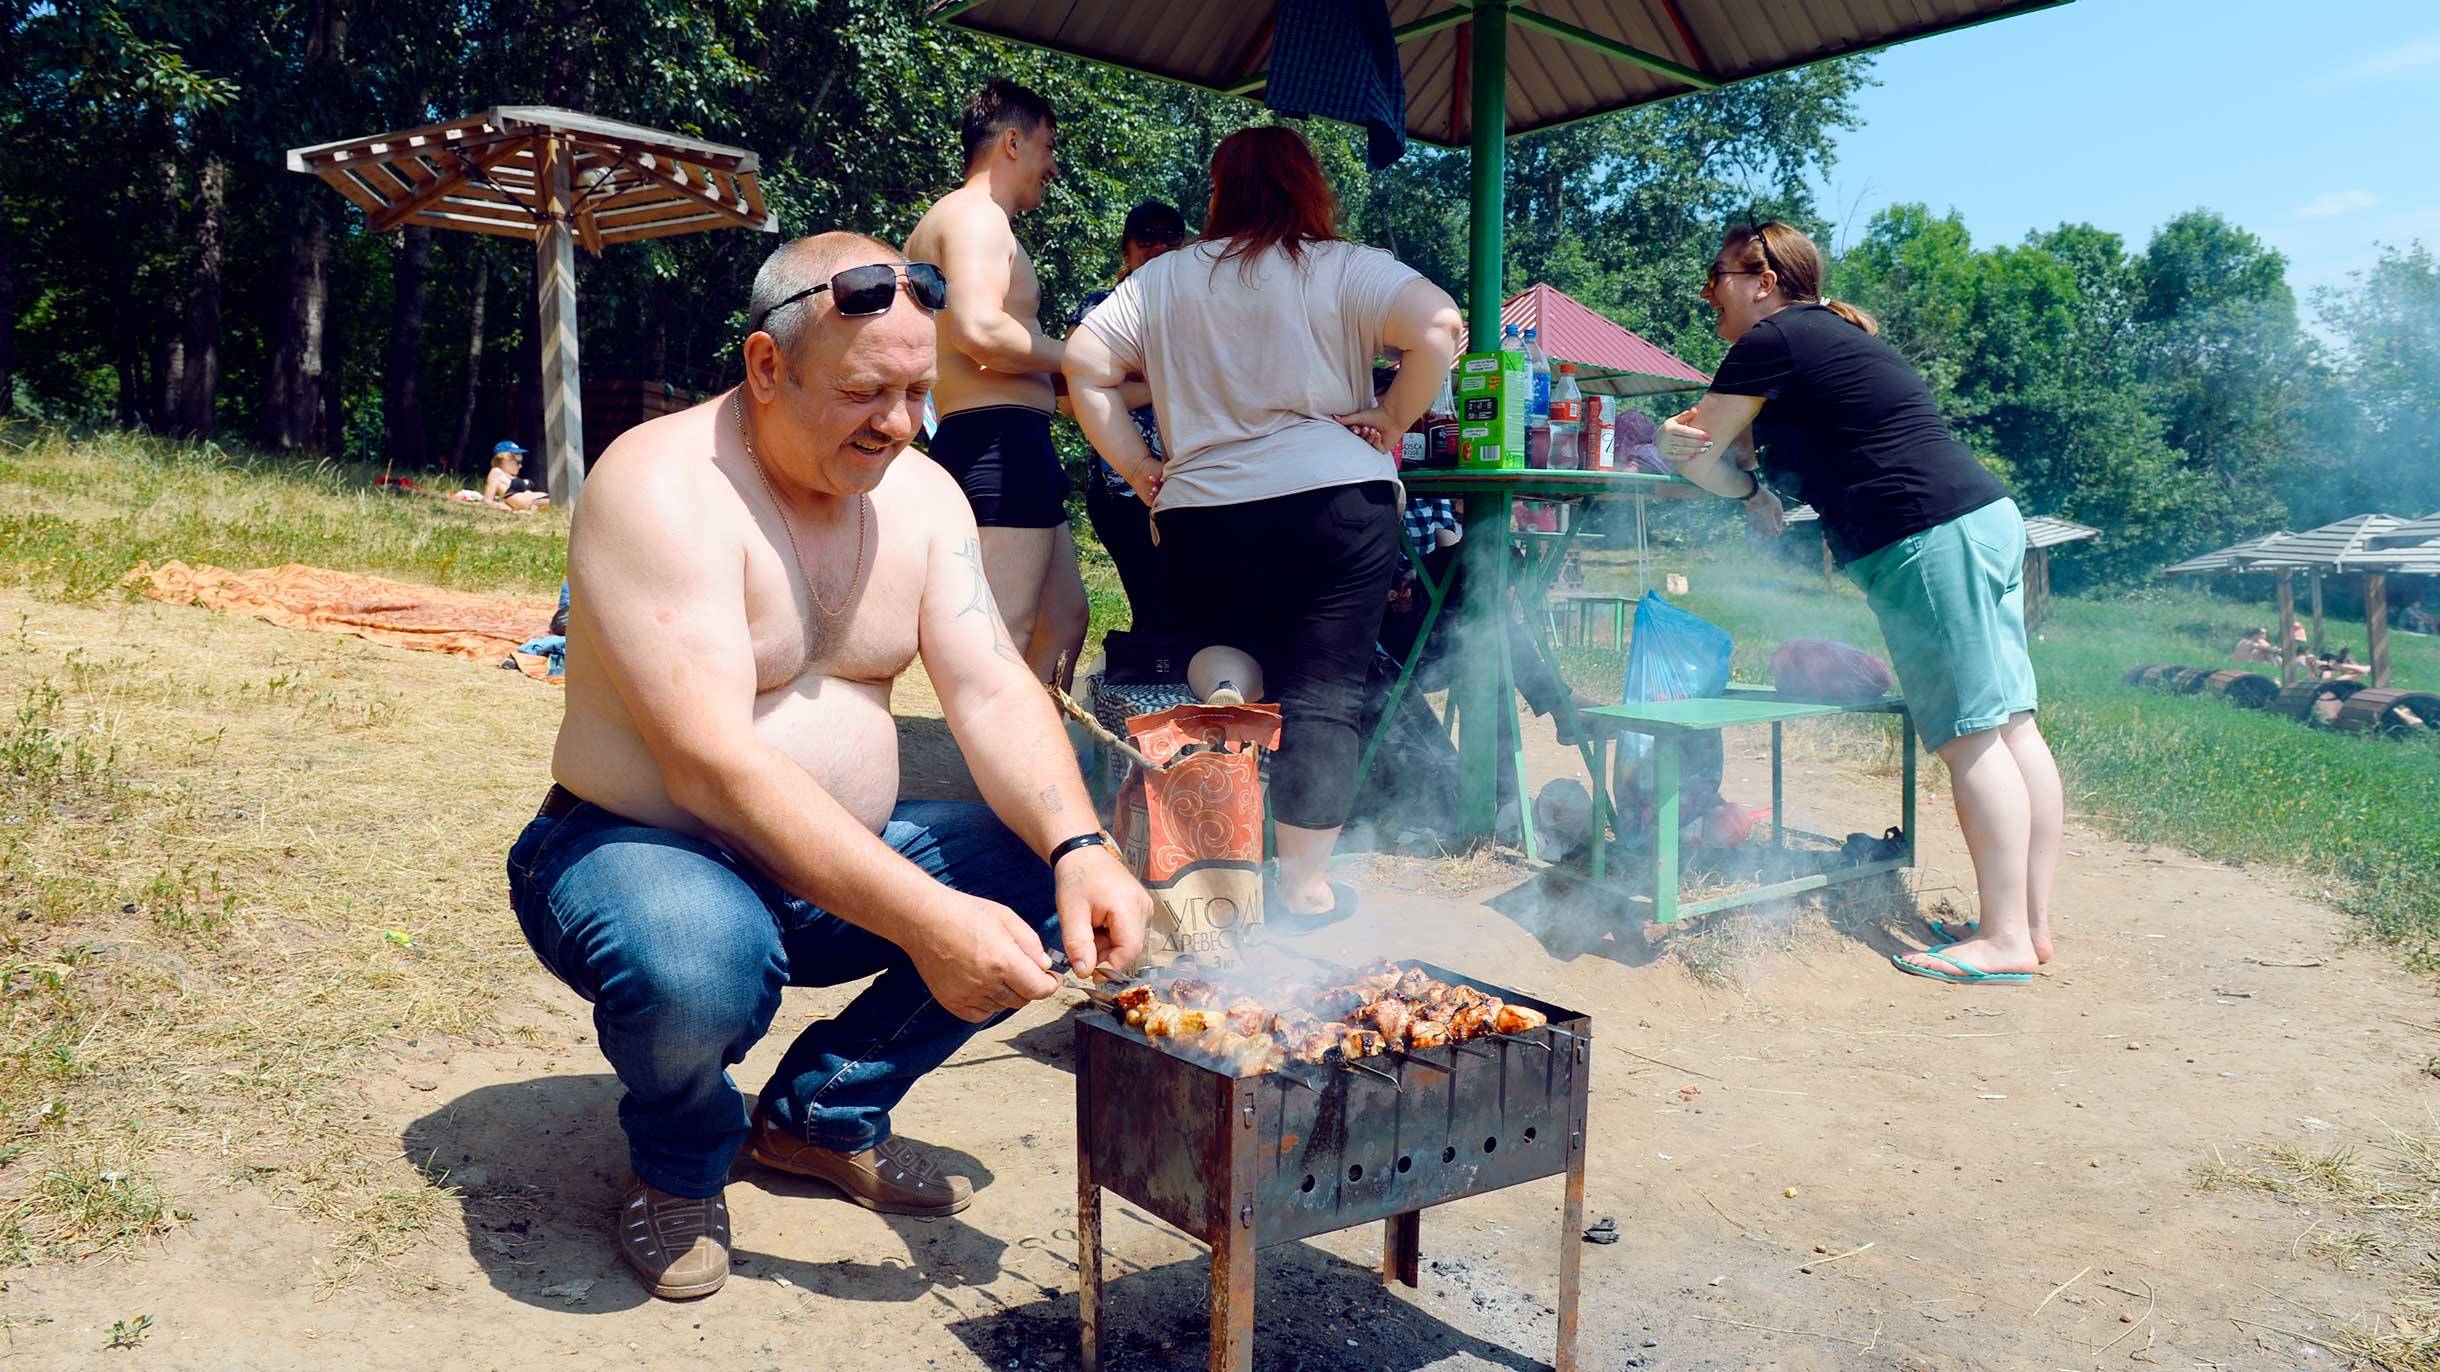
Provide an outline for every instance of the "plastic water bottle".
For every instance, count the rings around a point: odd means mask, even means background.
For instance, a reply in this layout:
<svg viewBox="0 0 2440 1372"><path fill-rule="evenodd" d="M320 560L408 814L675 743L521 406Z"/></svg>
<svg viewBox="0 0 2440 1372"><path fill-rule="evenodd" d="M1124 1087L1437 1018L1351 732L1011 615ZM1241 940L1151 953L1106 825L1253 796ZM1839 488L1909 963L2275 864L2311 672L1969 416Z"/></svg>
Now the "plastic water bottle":
<svg viewBox="0 0 2440 1372"><path fill-rule="evenodd" d="M1517 325L1509 324L1504 327L1500 342L1500 350L1522 352L1524 345Z"/></svg>
<svg viewBox="0 0 2440 1372"><path fill-rule="evenodd" d="M1581 435L1584 402L1576 377L1574 363L1560 362L1549 396L1548 409L1549 438L1548 461L1551 468L1574 469L1581 466Z"/></svg>
<svg viewBox="0 0 2440 1372"><path fill-rule="evenodd" d="M1547 427L1550 421L1550 410L1552 379L1549 359L1539 343L1537 329L1529 327L1523 331L1523 342L1531 377L1531 397L1527 414L1528 429Z"/></svg>

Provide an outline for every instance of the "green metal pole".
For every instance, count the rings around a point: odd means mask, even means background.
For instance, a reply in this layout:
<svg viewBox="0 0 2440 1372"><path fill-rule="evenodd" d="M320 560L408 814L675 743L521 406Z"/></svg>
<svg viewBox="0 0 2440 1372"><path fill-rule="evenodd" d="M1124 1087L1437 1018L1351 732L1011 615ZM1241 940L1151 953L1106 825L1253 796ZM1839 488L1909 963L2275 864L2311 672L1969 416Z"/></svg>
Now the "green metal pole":
<svg viewBox="0 0 2440 1372"><path fill-rule="evenodd" d="M1472 347L1486 351L1497 347L1501 321L1504 237L1505 103L1508 0L1478 0L1469 30L1471 42L1471 207L1469 321Z"/></svg>
<svg viewBox="0 0 2440 1372"><path fill-rule="evenodd" d="M1505 644L1512 496L1485 490L1468 498L1461 555L1467 581L1458 674L1451 700L1460 718L1461 818L1466 833L1485 837L1495 833L1500 747L1498 721L1507 715L1498 695L1506 686L1499 653L1471 650L1469 645L1487 645L1487 633ZM1469 346L1485 352L1499 347L1502 299L1508 0L1478 0L1469 27L1471 146ZM1531 798L1519 795L1521 809Z"/></svg>

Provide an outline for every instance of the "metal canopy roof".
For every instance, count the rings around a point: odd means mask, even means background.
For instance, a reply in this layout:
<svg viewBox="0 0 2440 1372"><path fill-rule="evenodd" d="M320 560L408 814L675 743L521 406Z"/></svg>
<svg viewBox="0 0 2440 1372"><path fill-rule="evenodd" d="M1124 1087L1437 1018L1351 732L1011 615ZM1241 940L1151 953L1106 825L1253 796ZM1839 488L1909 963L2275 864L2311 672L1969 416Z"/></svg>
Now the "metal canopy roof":
<svg viewBox="0 0 2440 1372"><path fill-rule="evenodd" d="M2244 569L2345 571L2356 569L2349 565L2353 557L2368 550L2368 540L2402 525L2405 521L2383 514L2374 513L2356 516L2295 535L2279 545L2250 552L2238 558Z"/></svg>
<svg viewBox="0 0 2440 1372"><path fill-rule="evenodd" d="M1579 386L1588 391L1623 396L1661 394L1707 387L1710 378L1695 367L1545 283L1537 283L1502 305L1502 324L1537 329L1540 344L1554 361L1576 363ZM1460 351L1472 346L1461 336Z"/></svg>
<svg viewBox="0 0 2440 1372"><path fill-rule="evenodd" d="M1604 113L2055 6L2067 0L1537 0L1508 9L1506 134L1513 136ZM1260 97L1265 88L1278 7L1274 0L1224 4L1153 4L1132 0L934 0L932 17L982 32L1240 96ZM1406 129L1417 141L1460 148L1470 140L1471 4L1466 0L1386 0L1407 85Z"/></svg>
<svg viewBox="0 0 2440 1372"><path fill-rule="evenodd" d="M2413 575L2440 576L2440 540L2420 545L2373 550L2350 556L2346 561L2345 570Z"/></svg>
<svg viewBox="0 0 2440 1372"><path fill-rule="evenodd" d="M2028 548L2039 549L2099 538L2100 530L2056 517L2042 516L2028 516L2025 520Z"/></svg>
<svg viewBox="0 0 2440 1372"><path fill-rule="evenodd" d="M2286 531L2276 531L2251 538L2225 548L2191 558L2163 569L2162 575L2208 574L2252 569L2240 564L2240 559L2259 553L2266 553L2281 547L2297 536Z"/></svg>
<svg viewBox="0 0 2440 1372"><path fill-rule="evenodd" d="M287 169L317 175L365 211L369 230L379 234L409 224L534 240L550 217L544 175L545 144L555 145L568 159L569 215L579 242L596 255L608 244L733 227L776 233L778 220L763 205L755 153L624 122L546 106L503 106L456 121L288 151Z"/></svg>

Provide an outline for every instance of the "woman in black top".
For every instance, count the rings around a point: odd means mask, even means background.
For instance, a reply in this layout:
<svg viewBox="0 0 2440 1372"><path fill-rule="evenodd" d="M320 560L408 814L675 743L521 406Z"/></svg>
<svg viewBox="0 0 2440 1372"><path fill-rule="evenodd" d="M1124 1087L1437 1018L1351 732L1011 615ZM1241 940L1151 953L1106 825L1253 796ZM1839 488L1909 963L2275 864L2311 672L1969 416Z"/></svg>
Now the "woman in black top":
<svg viewBox="0 0 2440 1372"><path fill-rule="evenodd" d="M1750 524L1769 534L1781 529L1781 491L1814 507L1836 559L1864 592L1882 628L1914 725L1951 771L1959 818L1977 872L1981 925L1932 929L1949 942L1893 959L1901 971L1950 982L2021 984L2053 953L2048 900L2063 829L2063 793L2056 766L2035 722L2036 689L2024 637L2022 604L2023 522L2011 498L1947 427L1919 373L1877 335L1877 324L1859 309L1821 297L1822 258L1811 240L1787 224L1774 222L1731 229L1711 266L1703 297L1718 313L1718 333L1732 344L1701 403L1664 425L1660 452L1688 480L1744 503Z"/></svg>
<svg viewBox="0 0 2440 1372"><path fill-rule="evenodd" d="M1124 478L1097 453L1091 456L1085 490L1088 519L1119 574L1130 609L1130 630L1149 635L1168 633L1164 580L1151 534L1149 509ZM1118 247L1122 264L1113 286L1147 263L1183 245L1188 233L1180 210L1163 202L1151 199L1138 204L1126 217ZM1130 379L1122 388L1134 422L1156 462L1166 459L1148 386L1142 379ZM1102 289L1089 293L1074 312L1071 331L1112 292Z"/></svg>

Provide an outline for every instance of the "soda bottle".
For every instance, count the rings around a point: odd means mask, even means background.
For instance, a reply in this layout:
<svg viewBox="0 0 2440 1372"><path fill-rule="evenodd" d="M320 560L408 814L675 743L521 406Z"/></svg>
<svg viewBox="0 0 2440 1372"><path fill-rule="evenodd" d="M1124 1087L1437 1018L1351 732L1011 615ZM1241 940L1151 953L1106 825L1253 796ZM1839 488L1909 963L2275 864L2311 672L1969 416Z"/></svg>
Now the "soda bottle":
<svg viewBox="0 0 2440 1372"><path fill-rule="evenodd" d="M1574 363L1562 362L1557 365L1557 374L1549 399L1549 467L1563 469L1574 469L1581 466L1581 434L1583 411L1583 398L1576 379Z"/></svg>
<svg viewBox="0 0 2440 1372"><path fill-rule="evenodd" d="M1531 395L1526 421L1529 429L1546 428L1550 421L1551 373L1549 358L1539 343L1537 329L1528 326L1523 332L1523 343L1531 378Z"/></svg>
<svg viewBox="0 0 2440 1372"><path fill-rule="evenodd" d="M1444 377L1443 387L1425 415L1426 451L1424 465L1431 468L1453 468L1457 466L1460 436L1460 423L1456 410L1452 375Z"/></svg>

